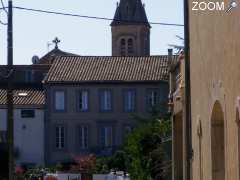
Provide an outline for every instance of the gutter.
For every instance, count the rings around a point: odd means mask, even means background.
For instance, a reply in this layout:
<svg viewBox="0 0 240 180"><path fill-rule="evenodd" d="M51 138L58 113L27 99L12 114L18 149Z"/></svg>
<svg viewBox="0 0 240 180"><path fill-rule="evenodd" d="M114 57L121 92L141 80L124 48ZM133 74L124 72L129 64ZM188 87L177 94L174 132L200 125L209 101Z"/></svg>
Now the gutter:
<svg viewBox="0 0 240 180"><path fill-rule="evenodd" d="M184 49L185 57L185 114L186 112L185 119L185 126L186 134L185 132L186 148L186 172L185 176L186 175L185 179L187 180L191 180L191 162L193 154L192 147L192 134L191 115L191 90L190 71L190 46L189 27L190 29L189 22L189 0L184 0L184 39L185 39L184 43L185 51Z"/></svg>

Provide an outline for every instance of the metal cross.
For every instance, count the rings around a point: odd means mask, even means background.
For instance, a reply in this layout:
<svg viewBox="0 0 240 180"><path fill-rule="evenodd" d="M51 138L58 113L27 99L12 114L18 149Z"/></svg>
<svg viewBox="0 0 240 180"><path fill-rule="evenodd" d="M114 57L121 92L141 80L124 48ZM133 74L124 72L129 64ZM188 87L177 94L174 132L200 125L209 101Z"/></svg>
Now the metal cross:
<svg viewBox="0 0 240 180"><path fill-rule="evenodd" d="M58 49L58 44L61 42L57 37L52 41L55 45L55 49Z"/></svg>

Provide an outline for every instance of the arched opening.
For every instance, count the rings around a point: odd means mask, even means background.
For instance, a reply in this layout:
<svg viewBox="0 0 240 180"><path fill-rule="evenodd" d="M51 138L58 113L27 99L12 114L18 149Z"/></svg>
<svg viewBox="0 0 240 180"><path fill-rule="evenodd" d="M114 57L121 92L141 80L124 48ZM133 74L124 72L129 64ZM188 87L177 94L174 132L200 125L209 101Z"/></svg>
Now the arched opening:
<svg viewBox="0 0 240 180"><path fill-rule="evenodd" d="M239 110L237 107L236 116L236 120L237 126L238 130L237 128L238 134L238 175L240 180L240 119L239 114Z"/></svg>
<svg viewBox="0 0 240 180"><path fill-rule="evenodd" d="M121 56L125 56L126 54L126 43L125 39L121 39L120 44L120 50Z"/></svg>
<svg viewBox="0 0 240 180"><path fill-rule="evenodd" d="M133 46L133 39L131 38L129 39L128 40L128 54L129 56L133 55L134 51Z"/></svg>
<svg viewBox="0 0 240 180"><path fill-rule="evenodd" d="M224 180L225 178L225 150L224 123L224 115L222 109L222 108L219 102L216 102L214 105L212 113L211 122L211 145L212 165L212 180Z"/></svg>

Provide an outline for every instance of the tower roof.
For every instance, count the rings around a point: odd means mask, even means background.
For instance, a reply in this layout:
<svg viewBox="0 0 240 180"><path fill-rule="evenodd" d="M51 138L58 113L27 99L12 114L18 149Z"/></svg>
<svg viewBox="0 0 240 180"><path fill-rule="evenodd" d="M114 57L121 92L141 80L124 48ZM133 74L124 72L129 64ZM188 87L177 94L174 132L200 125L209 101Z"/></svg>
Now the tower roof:
<svg viewBox="0 0 240 180"><path fill-rule="evenodd" d="M120 0L120 4L117 5L117 8L114 16L114 20L112 21L111 26L121 25L125 25L138 24L145 25L150 27L150 25L148 21L144 6L141 1L142 0Z"/></svg>

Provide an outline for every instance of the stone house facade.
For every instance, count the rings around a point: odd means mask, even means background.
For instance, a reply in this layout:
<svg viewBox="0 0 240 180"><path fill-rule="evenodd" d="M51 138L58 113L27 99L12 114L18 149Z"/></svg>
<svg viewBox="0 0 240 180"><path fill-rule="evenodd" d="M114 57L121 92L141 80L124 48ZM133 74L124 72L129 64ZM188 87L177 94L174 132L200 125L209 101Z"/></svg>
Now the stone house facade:
<svg viewBox="0 0 240 180"><path fill-rule="evenodd" d="M49 72L45 80L44 85L46 89L46 139L46 159L49 163L64 162L76 156L92 152L98 155L110 155L119 147L123 144L124 138L136 125L137 123L133 116L148 117L153 106L159 107L163 115L166 111L166 106L168 99L168 81L164 78L168 78L167 65L168 61L167 56L154 56L146 58L142 57L95 57L70 56L66 57L60 57L56 59ZM61 72L57 71L61 68Z"/></svg>

